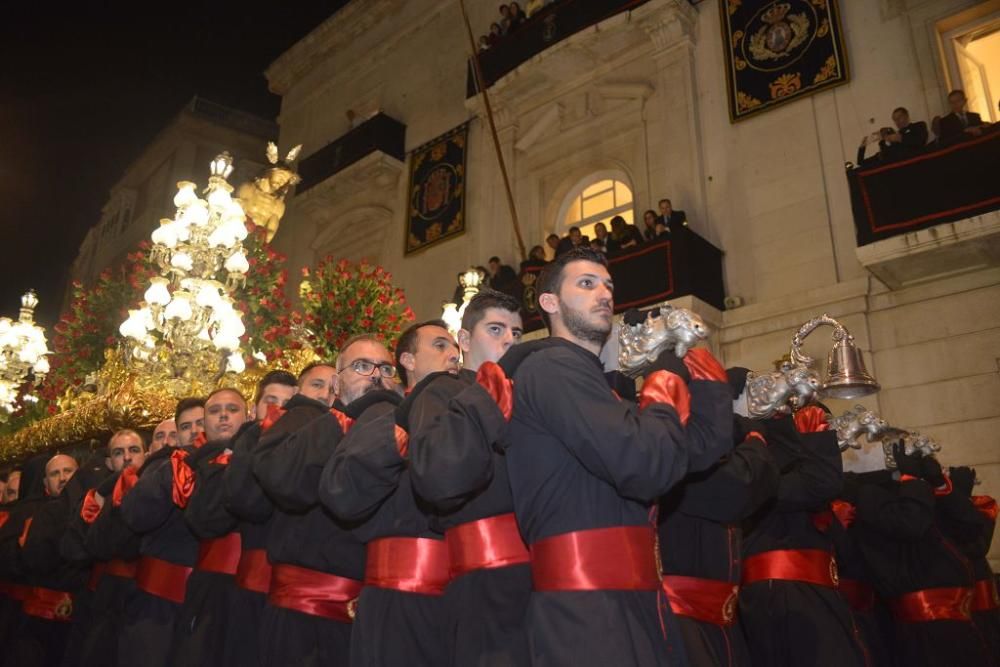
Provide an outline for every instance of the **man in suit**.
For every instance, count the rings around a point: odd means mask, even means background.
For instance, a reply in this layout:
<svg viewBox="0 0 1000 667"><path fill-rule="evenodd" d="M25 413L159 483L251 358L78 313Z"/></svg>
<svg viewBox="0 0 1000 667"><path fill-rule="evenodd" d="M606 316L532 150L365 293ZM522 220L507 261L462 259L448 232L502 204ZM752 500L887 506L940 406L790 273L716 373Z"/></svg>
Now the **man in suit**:
<svg viewBox="0 0 1000 667"><path fill-rule="evenodd" d="M685 212L681 210L673 210L671 200L665 198L658 201L658 205L660 214L656 220L657 224L662 224L668 232L679 229L681 227L687 227L688 223Z"/></svg>
<svg viewBox="0 0 1000 667"><path fill-rule="evenodd" d="M941 125L940 142L949 143L980 136L984 128L984 124L978 113L966 111L967 100L964 91L958 89L950 92L948 96L948 102L951 112L941 118Z"/></svg>
<svg viewBox="0 0 1000 667"><path fill-rule="evenodd" d="M908 111L905 107L898 107L892 113L892 117L896 130L888 128L883 128L877 133L869 135L864 138L858 151L858 164L869 162L877 158L883 162L896 160L911 156L923 149L927 142L928 134L926 123L922 121L911 122ZM867 146L877 141L879 148L878 156L865 160L864 155Z"/></svg>

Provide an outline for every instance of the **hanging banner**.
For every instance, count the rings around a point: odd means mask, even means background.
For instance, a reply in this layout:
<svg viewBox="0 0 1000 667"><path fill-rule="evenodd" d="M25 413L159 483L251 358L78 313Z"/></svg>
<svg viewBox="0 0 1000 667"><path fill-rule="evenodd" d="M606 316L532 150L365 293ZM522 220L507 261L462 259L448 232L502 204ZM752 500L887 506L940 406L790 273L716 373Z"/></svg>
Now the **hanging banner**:
<svg viewBox="0 0 1000 667"><path fill-rule="evenodd" d="M837 0L719 0L726 65L730 120L735 122L793 100L845 83L849 80L848 64L843 39Z"/></svg>
<svg viewBox="0 0 1000 667"><path fill-rule="evenodd" d="M442 241L462 234L465 230L465 187L468 122L414 150L411 154L408 194L408 209L405 254L410 254L427 248Z"/></svg>

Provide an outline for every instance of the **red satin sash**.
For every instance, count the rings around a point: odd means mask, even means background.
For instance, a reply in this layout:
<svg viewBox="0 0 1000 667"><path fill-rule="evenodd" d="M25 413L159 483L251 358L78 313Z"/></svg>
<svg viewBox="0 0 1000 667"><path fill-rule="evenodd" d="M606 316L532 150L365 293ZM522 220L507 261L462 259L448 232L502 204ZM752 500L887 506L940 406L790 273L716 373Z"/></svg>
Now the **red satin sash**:
<svg viewBox="0 0 1000 667"><path fill-rule="evenodd" d="M950 620L969 621L973 593L971 588L954 587L929 589L904 594L888 602L894 617L900 621L910 623L940 620Z"/></svg>
<svg viewBox="0 0 1000 667"><path fill-rule="evenodd" d="M96 591L100 580L107 568L106 562L99 561L92 564L91 574L88 583L87 588L92 592Z"/></svg>
<svg viewBox="0 0 1000 667"><path fill-rule="evenodd" d="M41 587L31 587L29 595L22 601L22 610L25 614L49 620L63 621L67 622L72 619L73 601L70 593Z"/></svg>
<svg viewBox="0 0 1000 667"><path fill-rule="evenodd" d="M744 560L743 581L744 585L767 580L783 580L804 582L829 588L838 588L838 578L836 562L830 553L823 550L813 549L801 550L773 550L750 556Z"/></svg>
<svg viewBox="0 0 1000 667"><path fill-rule="evenodd" d="M236 584L240 587L250 591L267 594L270 590L272 575L272 568L265 549L254 549L242 551L236 573Z"/></svg>
<svg viewBox="0 0 1000 667"><path fill-rule="evenodd" d="M148 556L144 556L139 559L136 576L136 582L137 588L155 596L180 604L184 602L187 581L192 571L192 568L174 564L167 561Z"/></svg>
<svg viewBox="0 0 1000 667"><path fill-rule="evenodd" d="M840 579L838 589L842 596L854 611L863 612L868 612L873 610L875 605L875 593L873 588L869 585L861 581L849 579Z"/></svg>
<svg viewBox="0 0 1000 667"><path fill-rule="evenodd" d="M655 533L650 525L640 526L622 526L576 531L542 539L530 546L533 587L536 591L634 590L657 591L661 586L656 559Z"/></svg>
<svg viewBox="0 0 1000 667"><path fill-rule="evenodd" d="M1000 608L1000 598L995 581L992 577L976 581L973 586L973 596L971 606L971 611L979 612L995 610Z"/></svg>
<svg viewBox="0 0 1000 667"><path fill-rule="evenodd" d="M357 598L363 587L362 582L351 579L287 564L275 564L272 569L272 575L268 600L271 605L346 623L353 622Z"/></svg>
<svg viewBox="0 0 1000 667"><path fill-rule="evenodd" d="M201 541L199 545L199 553L195 568L199 570L231 575L236 574L241 556L241 535L237 532L232 532L222 537L214 539Z"/></svg>
<svg viewBox="0 0 1000 667"><path fill-rule="evenodd" d="M700 621L723 626L732 625L735 615L739 586L729 582L674 575L663 575L662 587L670 603L672 611L677 615L690 617Z"/></svg>
<svg viewBox="0 0 1000 667"><path fill-rule="evenodd" d="M378 539L368 543L364 585L426 595L442 595L449 580L449 548L443 539L391 537Z"/></svg>
<svg viewBox="0 0 1000 667"><path fill-rule="evenodd" d="M25 600L31 595L31 587L29 586L18 584L9 584L9 589L8 594L12 599L23 602Z"/></svg>
<svg viewBox="0 0 1000 667"><path fill-rule="evenodd" d="M133 560L114 559L106 563L105 574L133 580L137 575L138 560Z"/></svg>
<svg viewBox="0 0 1000 667"><path fill-rule="evenodd" d="M530 554L521 537L514 513L509 513L458 525L445 533L445 540L448 546L450 561L450 576L454 578L475 570L505 567L511 565L530 562Z"/></svg>

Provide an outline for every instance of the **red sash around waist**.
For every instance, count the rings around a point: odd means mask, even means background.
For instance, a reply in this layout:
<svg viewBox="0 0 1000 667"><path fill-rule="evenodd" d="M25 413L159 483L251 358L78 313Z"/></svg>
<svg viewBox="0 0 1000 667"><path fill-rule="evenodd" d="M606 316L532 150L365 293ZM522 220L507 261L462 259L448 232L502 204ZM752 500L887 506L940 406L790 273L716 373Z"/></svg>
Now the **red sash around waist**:
<svg viewBox="0 0 1000 667"><path fill-rule="evenodd" d="M138 561L134 560L112 559L106 563L105 574L116 576L121 578L132 579L136 578Z"/></svg>
<svg viewBox="0 0 1000 667"><path fill-rule="evenodd" d="M368 543L364 585L426 595L442 595L449 580L449 548L443 539L391 537L378 539Z"/></svg>
<svg viewBox="0 0 1000 667"><path fill-rule="evenodd" d="M663 575L662 587L670 603L671 609L675 614L722 626L728 626L734 622L739 586L729 582L676 575Z"/></svg>
<svg viewBox="0 0 1000 667"><path fill-rule="evenodd" d="M100 580L107 568L107 562L99 561L92 564L91 572L87 587L92 592L96 591Z"/></svg>
<svg viewBox="0 0 1000 667"><path fill-rule="evenodd" d="M250 591L268 594L270 589L272 574L272 568L265 549L253 549L242 551L236 573L236 584L240 587Z"/></svg>
<svg viewBox="0 0 1000 667"><path fill-rule="evenodd" d="M363 587L362 582L347 578L287 564L275 564L272 568L272 576L268 601L271 605L288 609L341 622L349 623L353 621L356 600Z"/></svg>
<svg viewBox="0 0 1000 667"><path fill-rule="evenodd" d="M651 526L617 526L604 528L576 531L542 539L530 546L533 587L535 591L634 590L656 591L661 587L656 558L655 536Z"/></svg>
<svg viewBox="0 0 1000 667"><path fill-rule="evenodd" d="M32 588L29 586L18 584L9 584L8 594L10 598L22 602L30 596Z"/></svg>
<svg viewBox="0 0 1000 667"><path fill-rule="evenodd" d="M232 532L222 537L214 539L201 541L199 545L199 553L195 568L199 570L231 575L236 574L241 556L241 537L239 532Z"/></svg>
<svg viewBox="0 0 1000 667"><path fill-rule="evenodd" d="M838 589L842 596L854 611L863 612L868 612L873 610L875 605L875 593L873 588L869 585L861 581L849 579L840 579Z"/></svg>
<svg viewBox="0 0 1000 667"><path fill-rule="evenodd" d="M928 589L902 595L889 601L889 605L895 618L900 621L909 623L939 620L969 621L973 593L971 588L953 587Z"/></svg>
<svg viewBox="0 0 1000 667"><path fill-rule="evenodd" d="M68 592L39 587L31 587L29 595L22 601L22 609L25 614L49 620L70 621L72 617L73 605L72 596Z"/></svg>
<svg viewBox="0 0 1000 667"><path fill-rule="evenodd" d="M452 577L457 577L475 570L505 567L511 565L530 562L530 555L522 539L513 512L462 524L447 531L445 536L450 558L450 572Z"/></svg>
<svg viewBox="0 0 1000 667"><path fill-rule="evenodd" d="M746 585L765 580L776 580L799 581L829 588L838 588L838 578L836 562L830 553L820 549L805 549L801 550L774 550L761 553L745 558L743 568L743 584Z"/></svg>
<svg viewBox="0 0 1000 667"><path fill-rule="evenodd" d="M192 568L174 564L167 561L148 556L144 556L139 559L136 575L136 584L138 588L152 595L166 599L179 604L184 602L187 581L192 571Z"/></svg>
<svg viewBox="0 0 1000 667"><path fill-rule="evenodd" d="M991 578L976 581L973 586L973 596L970 610L978 612L994 610L1000 608L1000 596L998 592L995 580Z"/></svg>

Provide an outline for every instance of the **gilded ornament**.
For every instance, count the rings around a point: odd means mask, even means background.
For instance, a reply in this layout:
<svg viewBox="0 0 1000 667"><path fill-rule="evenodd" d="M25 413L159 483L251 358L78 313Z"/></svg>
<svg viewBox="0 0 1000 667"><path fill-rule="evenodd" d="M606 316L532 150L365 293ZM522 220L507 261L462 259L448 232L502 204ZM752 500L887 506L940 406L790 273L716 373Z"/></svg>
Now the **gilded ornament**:
<svg viewBox="0 0 1000 667"><path fill-rule="evenodd" d="M790 95L801 89L801 77L799 72L794 73L787 73L780 76L771 83L769 86L772 100Z"/></svg>
<svg viewBox="0 0 1000 667"><path fill-rule="evenodd" d="M761 19L765 24L752 35L748 47L753 57L759 61L779 60L786 57L806 40L810 34L810 22L807 14L788 14L792 6L787 3L778 3L763 14Z"/></svg>
<svg viewBox="0 0 1000 667"><path fill-rule="evenodd" d="M237 197L249 219L255 224L267 230L266 242L270 243L279 228L280 221L285 211L285 199L290 189L301 181L301 177L293 170L292 164L298 156L302 148L301 144L291 149L284 160L280 161L277 146L269 141L266 153L271 166L251 182L246 182L240 185L237 191Z"/></svg>
<svg viewBox="0 0 1000 667"><path fill-rule="evenodd" d="M740 110L743 111L757 107L762 104L761 100L755 98L742 91L738 91L737 96L737 103Z"/></svg>
<svg viewBox="0 0 1000 667"><path fill-rule="evenodd" d="M836 58L830 55L823 66L813 79L813 84L819 83L828 79L836 75L838 68Z"/></svg>

